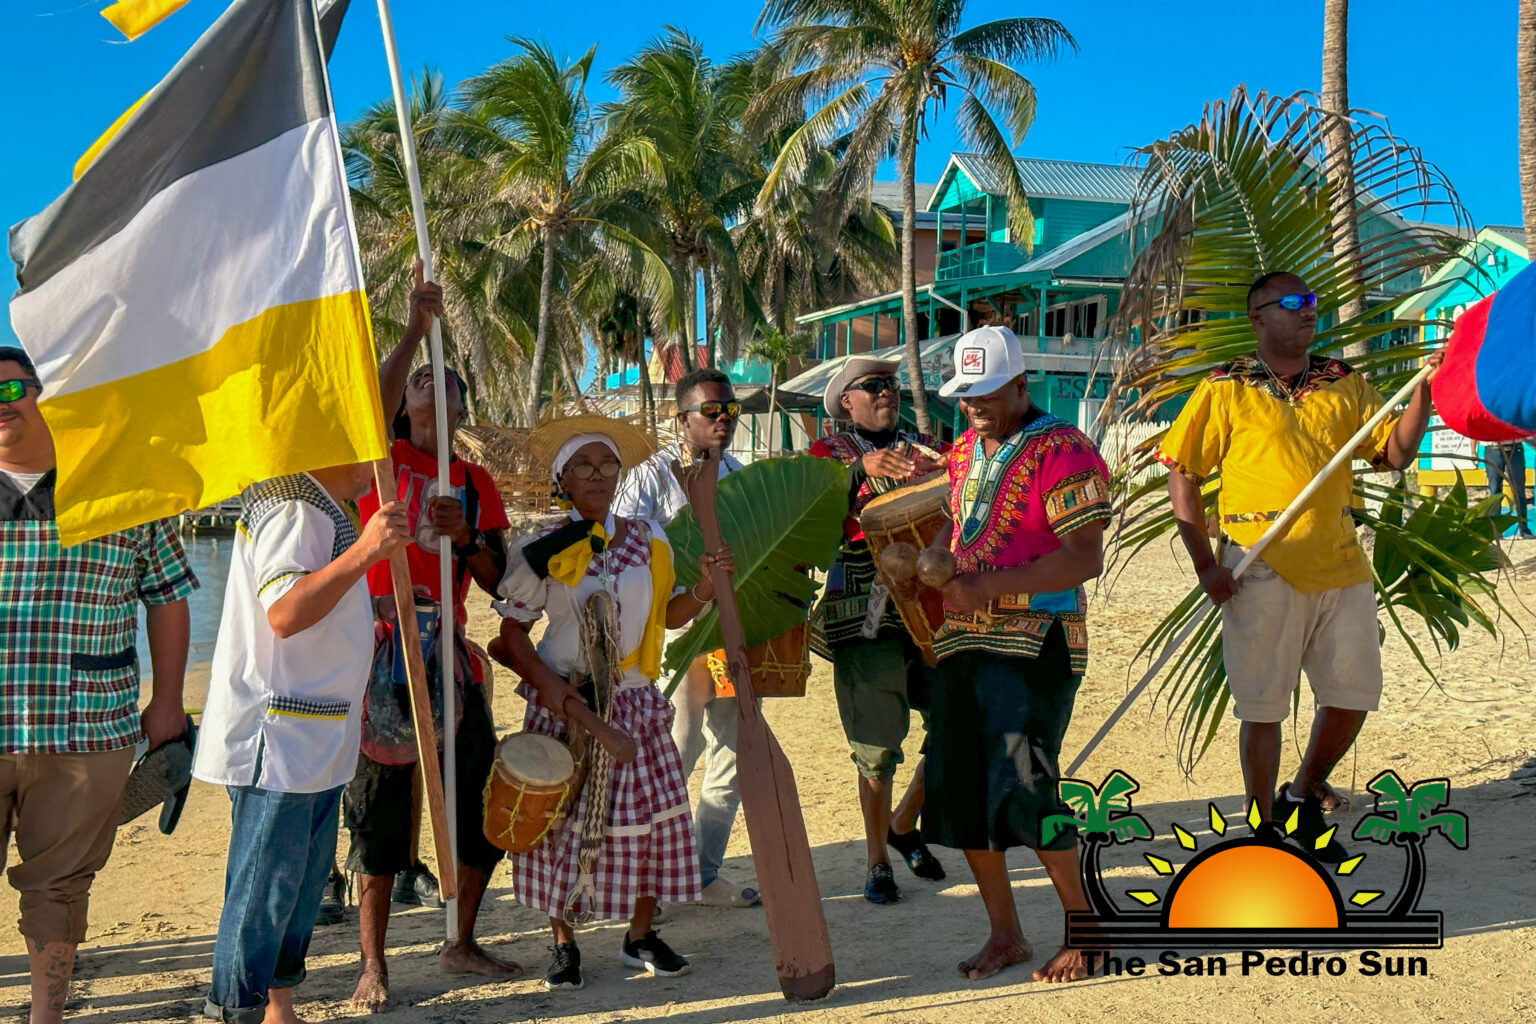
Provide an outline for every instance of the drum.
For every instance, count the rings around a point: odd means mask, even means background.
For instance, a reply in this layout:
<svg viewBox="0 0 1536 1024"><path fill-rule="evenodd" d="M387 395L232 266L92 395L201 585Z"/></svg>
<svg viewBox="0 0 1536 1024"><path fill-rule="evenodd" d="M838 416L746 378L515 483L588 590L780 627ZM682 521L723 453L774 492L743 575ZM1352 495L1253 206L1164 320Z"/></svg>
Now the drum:
<svg viewBox="0 0 1536 1024"><path fill-rule="evenodd" d="M770 641L750 648L746 651L755 697L800 697L805 695L807 681L810 674L810 632L807 623L801 623ZM730 677L724 650L717 650L707 655L707 663L714 682L717 696L735 696L736 692Z"/></svg>
<svg viewBox="0 0 1536 1024"><path fill-rule="evenodd" d="M880 495L866 505L859 519L878 571L881 553L887 545L899 541L910 543L921 551L951 522L945 506L949 485L947 474L939 471L923 481ZM934 630L943 622L943 601L939 591L919 585L916 600L897 603L898 611L912 638L929 665L935 664L932 643ZM888 588L894 588L881 572L880 577Z"/></svg>
<svg viewBox="0 0 1536 1024"><path fill-rule="evenodd" d="M576 778L576 765L566 744L549 736L525 731L507 736L498 745L496 761L485 785L483 827L487 841L510 853L526 853L536 848L552 831L557 832L575 803L579 788Z"/></svg>

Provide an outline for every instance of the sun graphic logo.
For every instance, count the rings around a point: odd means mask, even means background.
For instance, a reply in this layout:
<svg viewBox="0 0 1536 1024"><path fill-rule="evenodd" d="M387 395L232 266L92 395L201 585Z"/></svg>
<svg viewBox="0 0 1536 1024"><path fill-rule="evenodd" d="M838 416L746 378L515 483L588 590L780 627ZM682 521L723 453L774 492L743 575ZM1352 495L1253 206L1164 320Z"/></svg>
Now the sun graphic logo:
<svg viewBox="0 0 1536 1024"><path fill-rule="evenodd" d="M1368 856L1362 853L1341 861L1331 875L1312 853L1328 846L1335 829L1328 829L1306 850L1286 844L1297 828L1297 813L1281 824L1263 821L1255 804L1246 815L1247 834L1228 836L1229 823L1213 803L1209 805L1209 827L1218 842L1204 849L1196 835L1175 822L1170 828L1180 850L1194 855L1179 867L1173 860L1146 852L1144 859L1159 879L1170 879L1164 892L1142 887L1124 891L1135 907L1124 906L1111 896L1100 871L1100 853L1112 844L1155 841L1148 821L1132 810L1131 797L1141 787L1130 775L1116 769L1098 787L1074 778L1060 781L1059 794L1075 815L1054 814L1042 821L1042 840L1048 842L1070 827L1083 839L1082 878L1091 911L1068 913L1066 945L1081 949L1142 948L1177 945L1215 949L1293 948L1324 949L1389 946L1439 947L1442 942L1442 913L1418 908L1425 881L1425 839L1436 831L1459 850L1468 847L1468 822L1464 813L1446 809L1450 788L1446 778L1406 784L1390 769L1376 776L1366 787L1375 795L1375 813L1364 816L1353 831L1354 838L1403 848L1406 858L1403 879L1394 897L1383 905L1384 890L1356 889L1342 896L1339 879L1348 879Z"/></svg>

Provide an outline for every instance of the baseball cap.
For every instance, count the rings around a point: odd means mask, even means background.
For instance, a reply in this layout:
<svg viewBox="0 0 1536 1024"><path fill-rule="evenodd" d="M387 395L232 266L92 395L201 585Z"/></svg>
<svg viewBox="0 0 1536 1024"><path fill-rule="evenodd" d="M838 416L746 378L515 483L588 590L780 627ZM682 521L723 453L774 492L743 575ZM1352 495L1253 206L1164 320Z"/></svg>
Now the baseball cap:
<svg viewBox="0 0 1536 1024"><path fill-rule="evenodd" d="M1011 380L1026 372L1021 345L1016 335L1006 327L988 325L977 328L961 336L954 346L954 376L943 384L939 391L941 397L978 397L992 393Z"/></svg>

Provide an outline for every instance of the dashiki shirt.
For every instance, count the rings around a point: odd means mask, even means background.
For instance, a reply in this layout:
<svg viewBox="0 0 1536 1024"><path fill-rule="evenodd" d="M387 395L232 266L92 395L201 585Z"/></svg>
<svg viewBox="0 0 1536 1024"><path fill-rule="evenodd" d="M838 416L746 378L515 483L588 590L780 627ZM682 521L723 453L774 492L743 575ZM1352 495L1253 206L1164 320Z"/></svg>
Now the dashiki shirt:
<svg viewBox="0 0 1536 1024"><path fill-rule="evenodd" d="M845 538L828 578L825 594L812 618L812 648L830 661L833 648L862 639L861 631L868 613L871 589L876 580L876 568L858 517L873 498L907 485L906 481L883 477L868 477L858 465L863 456L879 447L922 446L942 455L949 447L928 435L897 430L885 444L879 446L855 428L816 440L808 450L812 456L834 459L853 468L850 484L850 511L843 523ZM894 601L887 601L877 628L906 631Z"/></svg>
<svg viewBox="0 0 1536 1024"><path fill-rule="evenodd" d="M610 548L605 541L615 532L613 519L591 533L591 545L573 562L569 542L593 526L574 514L512 543L495 610L524 625L549 620L536 651L553 672L566 679L589 672L581 640L582 611L589 596L605 588L614 599L624 675L615 685L611 724L635 739L639 751L632 763L612 765L606 834L590 879L579 871L580 831L594 788L589 780L562 831L527 853L510 855L516 900L544 915L566 919L568 899L578 893L575 911L608 920L631 918L637 899L651 897L662 903L696 902L701 898L701 882L686 780L679 753L670 735L674 708L653 682L659 670L665 614L656 604L671 599L673 582L670 545L661 526L650 520L630 520L624 542ZM565 722L542 705L536 691L523 682L517 691L526 700L525 729L564 740Z"/></svg>
<svg viewBox="0 0 1536 1024"><path fill-rule="evenodd" d="M1258 540L1290 502L1385 401L1358 372L1342 361L1313 356L1306 371L1297 377L1281 381L1257 356L1245 356L1220 366L1198 384L1155 455L1159 461L1196 481L1220 472L1219 513L1224 534L1245 548ZM1286 533L1265 547L1262 559L1298 591L1315 593L1371 581L1372 575L1358 541L1351 512L1353 475L1341 472L1331 476L1312 497ZM1398 417L1387 417L1353 453L1356 458L1381 465Z"/></svg>
<svg viewBox="0 0 1536 1024"><path fill-rule="evenodd" d="M1003 440L990 458L974 431L967 431L956 442L947 462L950 482L949 511L956 524L951 545L958 574L1024 566L1062 546L1059 537L1079 527L1111 518L1107 467L1085 434L1054 416L1032 408L1020 430ZM993 600L985 610L967 615L946 607L944 621L934 635L934 650L939 659L967 650L984 650L1011 657L1037 657L1052 623L1062 621L1075 675L1084 673L1087 661L1086 594L1081 586L1068 591L1004 596Z"/></svg>

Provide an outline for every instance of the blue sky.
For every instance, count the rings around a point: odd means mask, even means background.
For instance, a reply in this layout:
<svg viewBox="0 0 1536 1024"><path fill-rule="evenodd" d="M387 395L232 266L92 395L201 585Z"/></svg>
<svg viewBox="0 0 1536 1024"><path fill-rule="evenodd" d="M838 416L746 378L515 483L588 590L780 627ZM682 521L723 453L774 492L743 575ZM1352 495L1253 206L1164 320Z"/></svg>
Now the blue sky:
<svg viewBox="0 0 1536 1024"><path fill-rule="evenodd" d="M1171 3L1160 0L1040 0L1021 5L1000 0L969 0L965 24L1021 14L1059 18L1076 37L1081 51L1052 65L1025 68L1039 92L1039 114L1020 154L1052 158L1119 162L1133 149L1197 119L1204 102L1225 96L1240 82L1282 94L1319 86L1322 0L1281 5L1246 2ZM1451 19L1444 3L1430 0L1357 0L1352 4L1350 85L1352 105L1387 115L1395 133L1418 147L1448 174L1476 223L1520 224L1516 137L1515 0L1484 0L1456 5ZM225 5L225 0L196 0L137 42L127 45L98 13L109 0L4 0L0 34L7 42L9 92L4 128L0 224L12 224L39 210L68 185L72 164L102 129L165 73ZM757 4L740 0L677 0L652 6L607 0L395 0L392 10L407 71L433 66L455 83L508 55L507 35L539 36L574 56L598 42L597 69L611 68L670 23L694 33L718 59L752 47ZM331 67L338 112L344 120L390 93L374 2L354 0ZM956 140L943 122L918 152L919 180L935 180ZM593 97L608 99L607 86L597 80ZM14 338L4 317L0 345Z"/></svg>

